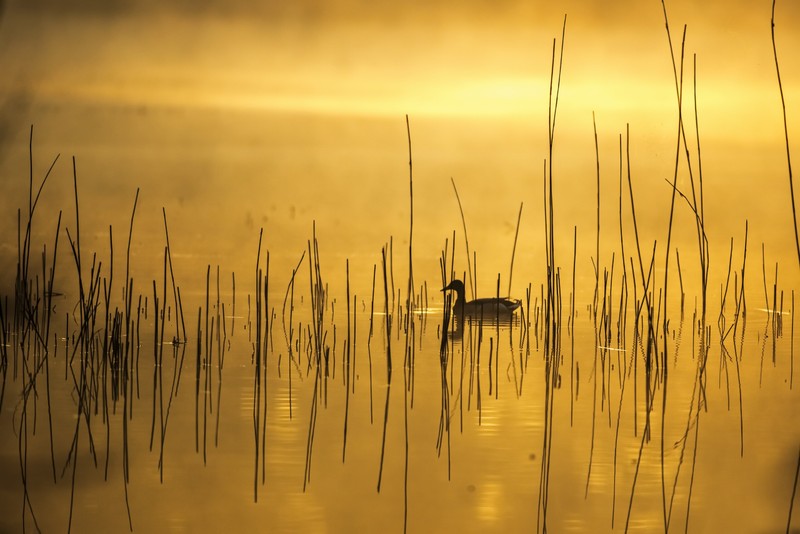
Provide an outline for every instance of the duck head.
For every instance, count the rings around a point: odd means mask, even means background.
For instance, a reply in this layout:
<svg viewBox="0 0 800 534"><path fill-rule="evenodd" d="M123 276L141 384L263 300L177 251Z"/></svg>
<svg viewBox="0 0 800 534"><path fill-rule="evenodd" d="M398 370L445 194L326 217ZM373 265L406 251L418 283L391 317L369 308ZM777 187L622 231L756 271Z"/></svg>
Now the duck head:
<svg viewBox="0 0 800 534"><path fill-rule="evenodd" d="M459 295L463 295L465 291L465 287L463 282L458 279L454 279L445 287L441 291L445 292L449 290L454 290Z"/></svg>

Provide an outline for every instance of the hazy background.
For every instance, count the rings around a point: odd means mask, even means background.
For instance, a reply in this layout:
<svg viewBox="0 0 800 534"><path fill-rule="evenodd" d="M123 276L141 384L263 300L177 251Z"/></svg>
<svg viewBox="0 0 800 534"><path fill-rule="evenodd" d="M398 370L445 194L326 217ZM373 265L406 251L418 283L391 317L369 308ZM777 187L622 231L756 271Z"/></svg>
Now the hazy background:
<svg viewBox="0 0 800 534"><path fill-rule="evenodd" d="M51 255L58 212L62 211L56 291L69 293L77 280L65 229L76 235L72 157L77 174L84 279L94 251L108 274L110 232L114 242L114 294L119 296L131 210L139 188L132 252L133 292L152 297L151 279L161 283L165 241L162 208L168 215L172 258L190 333L197 304L205 306L206 271L220 265L224 303L235 271L238 297L236 330L249 321L259 228L270 253L270 306L279 307L289 278L316 226L323 277L342 333L346 259L354 293L362 303L358 335L365 336L373 267L381 263L381 247L392 240L395 286L405 294L410 206L405 115L410 116L414 169L414 266L417 285L428 282L433 306L441 306L437 263L445 240L457 234L456 270L466 271L461 220L450 178L458 185L482 294L493 294L498 272L505 292L518 211L524 202L511 294L522 299L530 282L535 300L545 276L542 178L547 149L547 117L551 53L568 15L554 158L555 235L566 321L576 234L577 317L567 322L573 353L583 372L576 374L575 430L569 431L567 352L555 413L552 518L587 531L608 520L612 450L616 463L617 437L595 408L599 396L623 422L616 512L620 522L641 444L626 413L616 409L621 352L612 353L598 374L597 332L586 310L594 288L597 190L593 115L597 125L601 179L601 270L615 263L613 295L620 295L621 264L635 254L628 192L623 190L624 260L621 256L619 229L620 140L630 126L630 165L644 262L657 242L656 276L662 274L679 110L662 7L658 0L484 1L128 1L0 0L0 298L12 293L18 252L17 209L28 207L29 141L33 124L33 177L37 185L60 153L36 211L31 273L40 273L43 244ZM353 397L347 466L342 464L339 444L344 395L332 387L330 412L321 421L311 490L299 494L312 380L296 381L294 421L288 421L286 375L270 384L269 461L274 463L261 509L251 506L252 375L250 338L243 331L226 361L222 444L203 469L190 437L196 409L184 391L171 421L167 484L157 483L155 453L147 454L149 378L144 380L132 441L134 525L147 531L171 526L193 530L273 522L295 531L377 520L399 525L402 499L402 373L396 373L385 490L377 495L374 476L379 449L383 354L375 352L376 424L367 423L366 384L373 372L359 343L358 397ZM780 265L777 291L787 310L800 276L795 249L780 101L770 38L770 0L667 1L675 53L686 26L684 118L697 174L692 65L697 56L697 99L711 268L709 318L718 311L732 241L734 273L741 265L746 220L748 224L748 310L759 309ZM713 327L697 474L685 464L681 479L693 478L692 527L753 528L784 524L797 442L797 389L791 389L793 335L769 333L766 314L754 312L741 325L743 394L745 457L741 458L733 365L716 350L723 318ZM484 531L510 523L533 525L543 416L544 359L533 353L524 398L516 398L507 367L496 404L487 396L481 423L455 438L454 481L445 483L444 459L434 450L441 395L437 309L422 327L411 434L411 525L465 524ZM694 213L678 199L670 255L679 248L687 299L685 319L671 306L669 417L666 434L669 478L694 401L698 259ZM800 2L778 0L776 28L793 154L800 162ZM109 517L125 528L121 481L107 483L81 458L76 528ZM654 438L646 452L633 514L641 529L661 524L660 455ZM44 497L35 484L34 504L48 522L64 520L69 484L50 484L45 431L36 431ZM54 402L66 444L71 444L75 395L69 379ZM8 523L19 519L18 461L8 453L7 508ZM295 296L299 313L309 311L306 263ZM59 325L76 311L63 296L55 304ZM677 187L690 194L685 159L682 155ZM514 345L503 340L503 364L517 362ZM586 463L596 443L595 470L586 490ZM675 269L670 269L670 299L679 298ZM6 449L17 451L16 433L5 431ZM17 417L19 403L6 400L9 420ZM598 393L597 376L615 388ZM278 359L285 348L275 330ZM679 485L676 510L687 492ZM141 330L149 336L152 314Z"/></svg>
<svg viewBox="0 0 800 534"><path fill-rule="evenodd" d="M541 276L541 165L547 154L547 100L552 48L568 15L555 153L557 233L568 257L576 225L586 267L595 242L595 164L592 112L596 117L601 159L604 243L611 248L618 239L619 136L630 123L632 171L645 244L664 240L676 137L677 103L661 2L377 2L109 2L40 0L4 3L0 40L0 179L3 185L2 247L13 259L16 249L16 207L27 204L29 128L34 123L34 174L41 178L55 155L62 154L41 203L42 210L65 209L65 224L72 227L72 156L76 155L84 230L102 247L112 223L118 243L124 241L136 187L142 188L135 237L147 258L163 254L161 207L167 208L176 247L204 264L228 262L233 270L252 263L259 227L265 227L267 245L288 270L305 247L315 219L323 249L362 260L367 274L391 235L402 246L408 229L408 170L404 114L410 115L414 148L416 249L427 275L435 275L439 247L461 224L450 180L455 178L488 285L508 267L519 204L525 202L518 257L528 279ZM692 54L697 54L697 90L709 231L723 269L731 236L740 242L748 219L752 245L766 244L769 259L794 252L780 104L770 39L770 1L753 2L666 2L676 52L686 23L685 113L692 118ZM792 140L796 139L800 102L800 6L783 0L777 6L777 37ZM683 247L693 247L693 215L682 203L677 224L687 228ZM683 162L678 184L688 193L688 176ZM40 230L49 237L54 231L54 219ZM3 261L4 279L15 261ZM687 133L694 144L693 120Z"/></svg>

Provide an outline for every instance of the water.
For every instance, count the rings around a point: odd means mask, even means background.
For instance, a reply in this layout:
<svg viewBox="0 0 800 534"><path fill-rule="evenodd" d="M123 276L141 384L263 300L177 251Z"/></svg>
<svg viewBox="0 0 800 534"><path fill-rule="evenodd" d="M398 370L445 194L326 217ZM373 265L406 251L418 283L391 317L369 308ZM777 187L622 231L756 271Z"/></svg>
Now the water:
<svg viewBox="0 0 800 534"><path fill-rule="evenodd" d="M0 531L61 530L126 532L154 532L282 531L327 532L371 531L562 532L661 531L700 531L773 532L787 529L800 442L793 303L798 277L783 141L770 53L761 15L739 16L721 35L714 9L700 14L680 4L679 14L690 16L690 46L699 47L698 83L706 232L710 257L705 326L699 322L703 293L695 216L687 199L677 198L669 252L666 248L677 117L670 69L658 9L624 25L621 11L605 21L637 30L612 36L592 22L599 13L590 5L571 13L554 156L554 261L560 277L557 351L546 351L543 300L548 297L543 165L547 152L547 78L551 38L560 30L563 13L536 12L536 31L515 20L529 12L519 7L493 14L499 31L464 16L438 29L444 7L410 25L379 10L365 15L364 25L343 23L336 8L300 25L295 11L248 19L142 11L56 16L10 7L0 59L12 74L3 83L0 218L0 296L6 321L0 423ZM442 260L460 278L475 260L478 295L509 294L524 301L515 323L473 325L447 340L444 370L440 364L443 330ZM13 317L18 253L17 208L25 231L32 122L34 188L60 153L38 203L31 230L31 288L38 326L52 319L47 352ZM69 243L78 233L73 186L73 154L79 202L82 278L86 288L99 270L91 350L81 354L78 273ZM133 294L130 335L110 336L114 309L123 310L128 231L138 189L129 263ZM269 268L267 351L258 354L256 259L262 230L259 269ZM117 398L105 339L130 343L125 376ZM655 347L648 376L647 313L637 316L650 259ZM173 336L183 338L169 270L165 274L166 217L175 283L180 289L186 343L174 346ZM61 211L52 309L41 303ZM596 112L601 173L599 259L596 177L592 111ZM413 329L406 330L410 241L414 279ZM413 201L410 194L405 113L409 113L413 151ZM729 91L731 63L755 80ZM155 322L155 299L168 308L163 343ZM316 309L312 297L317 262L326 304ZM796 101L792 59L786 53L788 103ZM637 227L634 231L625 146L628 138ZM682 158L676 184L690 197L691 180ZM260 390L256 385L257 354L266 355ZM36 395L22 396L34 368ZM800 528L797 496L789 529ZM781 49L791 50L793 36L781 34ZM155 41L162 63L150 61Z"/></svg>
<svg viewBox="0 0 800 534"><path fill-rule="evenodd" d="M521 326L484 327L479 366L476 337L453 340L447 372L450 430L439 453L437 440L441 411L441 379L438 331L441 309L418 316L414 368L401 367L404 334L392 335L394 364L390 389L387 383L383 330L376 321L374 339L368 340L370 313L358 309L349 405L345 388L344 319L339 315L324 399L319 401L308 485L302 490L315 369L309 373L307 348L290 365L279 317L272 329L275 348L268 353L266 460L264 483L255 467L253 362L246 317L230 318L222 374L215 352L210 369L200 368L200 396L195 398L195 342L176 348L165 345L161 379L166 407L176 367L183 360L180 388L169 409L164 449L163 482L159 481L160 410L157 406L153 451L149 446L152 419L153 349L146 333L141 346L127 443L131 471L128 495L134 528L139 531L216 531L222 528L321 531L387 528L397 531L407 519L409 530L521 531L535 528L543 452L545 382L543 354L534 337L520 337ZM697 359L689 321L677 322L669 348L669 385L664 431L665 468L668 499L682 453L683 461L675 495L672 523L682 526L685 518L692 457L696 453L690 530L740 528L750 531L779 529L786 521L798 435L797 390L790 387L789 335L773 338L763 313L752 311L742 332L739 353L742 384L744 455L740 457L738 393L733 362L721 365L719 347L710 347L707 374L707 399L698 420L694 387ZM590 315L578 312L575 350L566 334L552 418L548 527L560 531L610 531L613 505L617 530L623 528L644 425L642 360L637 378L631 374L622 393L620 371L630 369L632 356L622 350L594 351ZM76 397L72 379L64 380L65 357L63 345L52 357L50 382L57 483L52 482L45 398L29 401L28 489L42 531L64 528L68 517L71 465L61 479L76 422ZM100 399L91 423L98 464L96 468L81 426L73 521L76 532L100 528L121 532L127 528L122 470L121 403ZM631 531L661 529L660 409L651 414L652 440L643 447L630 524ZM4 486L6 508L4 530L20 529L22 488L18 478L8 477ZM20 421L20 405L10 367L3 417L7 426ZM6 474L18 471L17 436L7 431L2 443ZM376 491L385 423L386 435L381 491ZM293 317L307 325L308 306L299 305ZM110 413L110 430L101 421L106 402ZM490 345L500 356L489 368ZM345 413L348 422L346 450L343 442ZM152 319L143 321L142 331L153 329ZM257 474L258 502L254 502L254 478ZM638 383L638 401L634 405L633 384ZM577 377L569 385L573 360ZM634 436L633 406L639 418ZM195 446L195 428L199 429L199 452ZM329 343L333 325L326 319ZM731 504L744 513L729 514ZM109 479L103 479L108 455ZM36 410L35 434L30 412ZM271 306L282 299L270 294ZM772 363L773 342L778 359ZM611 497L616 477L616 501ZM210 388L203 388L209 371Z"/></svg>

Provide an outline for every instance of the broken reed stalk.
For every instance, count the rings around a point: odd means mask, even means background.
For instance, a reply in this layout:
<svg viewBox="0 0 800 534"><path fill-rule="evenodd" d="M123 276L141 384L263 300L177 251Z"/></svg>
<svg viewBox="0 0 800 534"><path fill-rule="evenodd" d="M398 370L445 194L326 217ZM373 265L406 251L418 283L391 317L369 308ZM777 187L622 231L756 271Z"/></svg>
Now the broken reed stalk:
<svg viewBox="0 0 800 534"><path fill-rule="evenodd" d="M162 210L166 242L167 257L168 261L170 277L172 286L176 312L180 317L181 321L180 325L182 328L182 334L176 319L176 334L175 339L179 341L185 341L186 337L185 322L184 324L182 309L179 308L177 293L178 289L175 283L174 271L172 263L170 242L167 221L166 210L162 206Z"/></svg>

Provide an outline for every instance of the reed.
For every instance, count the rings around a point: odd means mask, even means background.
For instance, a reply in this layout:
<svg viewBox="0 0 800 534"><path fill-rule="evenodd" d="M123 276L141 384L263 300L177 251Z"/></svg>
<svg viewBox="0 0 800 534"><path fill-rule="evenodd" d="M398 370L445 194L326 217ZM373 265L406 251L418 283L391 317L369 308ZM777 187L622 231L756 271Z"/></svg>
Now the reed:
<svg viewBox="0 0 800 534"><path fill-rule="evenodd" d="M342 452L342 463L344 463L346 458L346 448L350 400L351 378L350 360L352 339L351 334L350 309L350 279L349 258L346 261L346 301L347 311L346 315L347 323L347 331L345 345L345 356L344 360L345 370L345 407Z"/></svg>
<svg viewBox="0 0 800 534"><path fill-rule="evenodd" d="M217 361L217 385L216 408L216 415L214 433L214 446L219 447L219 426L220 422L222 391L224 361L225 357L225 343L223 342L224 318L220 315L222 307L220 301L219 266L217 266L216 273L216 302L214 326L211 330L216 329ZM266 362L266 348L265 350L265 360ZM266 295L263 300L266 302ZM266 291L266 281L264 285Z"/></svg>
<svg viewBox="0 0 800 534"><path fill-rule="evenodd" d="M318 243L316 235L316 223L312 227L312 240L308 241L309 263L309 275L311 295L312 329L312 337L313 351L316 368L307 441L304 481L304 492L311 476L311 464L319 400L321 396L320 391L322 389L325 402L327 407L327 383L329 375L331 349L326 343L327 333L324 329L325 310L327 305L327 290L322 278Z"/></svg>
<svg viewBox="0 0 800 534"><path fill-rule="evenodd" d="M706 396L707 356L712 332L706 323L709 251L704 210L699 139L696 149L689 149L683 112L685 33L677 62L664 7L679 109L673 180L670 181L670 216L662 251L654 240L650 258L641 249L631 172L631 128L626 128L625 162L620 134L619 241L621 267L616 264L617 251L609 250L610 262L600 263L600 154L593 114L597 166L597 232L593 259L595 290L589 307L595 326L594 365L589 379L594 381L589 462L584 495L588 496L594 461L597 419L606 415L613 432L612 528L616 519L619 429L626 424L622 408L633 380L633 436L640 439L625 528L629 527L643 449L654 440L651 458L660 457L661 517L665 531L675 527L674 504L685 498L687 529L698 454L700 411L709 409ZM131 213L123 293L124 310L114 309L113 229L109 226L108 248L111 256L103 271L105 256L93 256L90 267L86 250L81 250L76 161L73 159L76 227L66 230L80 292L73 312L64 314L65 381L78 408L62 476L72 467L70 529L75 498L78 456L87 449L96 464L103 440L97 440L98 420L105 424L105 478L114 456L111 427L120 393L122 395L122 467L129 526L133 528L127 493L130 480L128 423L133 417L134 387L138 398L139 313L153 313L153 397L145 386L144 402L151 403L150 447L156 442L156 420L160 420L159 474L163 482L165 442L173 399L177 398L186 339L180 288L175 284L166 211L162 208L165 236L162 285L153 280L151 309L146 295L144 306L140 294L135 318L133 313L134 281L130 271L131 242L139 194L138 188ZM543 170L544 227L546 240L546 284L540 285L540 298L532 298L532 285L526 289L526 306L519 335L519 382L512 326L509 329L509 357L506 376L520 397L530 352L530 329L533 328L536 352L542 337L544 422L536 529L546 530L551 482L556 482L558 392L565 358L561 338L565 323L570 339L570 426L581 419L574 417L580 385L579 358L576 359L577 303L577 226L574 226L569 316L563 317L562 276L565 276L556 260L555 199L558 173L553 160L566 19L559 44L554 38L548 104L548 157ZM39 528L32 504L34 472L28 460L37 430L37 414L41 417L41 401L46 394L51 464L55 482L56 451L52 439L50 358L59 355L60 332L53 332L55 348L48 344L61 214L57 221L54 247L43 247L40 275L32 268L33 241L30 228L43 182L37 194L31 177L26 224L18 211L18 272L14 303L0 301L0 367L4 383L0 389L0 409L11 364L22 380L19 412L14 411L23 485L23 522L30 517ZM292 419L293 380L304 378L300 367L303 352L307 353L307 376L314 367L303 488L311 481L311 462L319 407L326 408L329 382L334 396L336 389L337 319L341 341L341 383L345 389L342 463L346 458L348 432L352 441L354 427L350 411L359 409L356 385L357 295L351 295L349 259L346 260L346 335L323 280L316 231L292 273L284 298L282 320L288 352L289 418ZM464 394L480 427L488 371L489 394L499 400L500 321L495 317L494 337L484 321L459 321L451 313L450 295L447 294L439 331L441 406L436 445L440 457L446 440L448 480L459 456L451 457L451 420L456 402L463 434ZM403 354L404 438L404 530L409 526L409 474L414 456L410 453L417 348L421 349L426 328L427 281L414 294L414 192L409 119L406 117L409 153L409 201L408 283L405 296L393 284L392 240L381 250L384 285L385 348L388 374L378 484L381 491L387 448L392 373L392 333L399 343L402 327L406 345ZM681 319L685 300L680 253L672 244L676 199L684 199L696 223L701 302L692 319L692 353L700 347L685 429L671 457L666 440L676 387L668 387L669 368L677 366L683 320L676 331L669 302L676 269L681 292ZM200 454L199 405L201 365L204 375L203 460L206 463L206 417L216 409L215 445L219 446L225 351L229 348L226 309L220 293L220 266L216 272L216 311L213 314L210 288L210 264L206 273L205 307L198 306L195 377L195 451ZM253 332L254 501L266 480L266 450L268 354L272 347L271 328L277 316L269 310L269 251L262 271L261 231L255 269L254 326L250 317L250 295L248 295L248 335ZM739 391L740 454L743 456L744 435L742 382L739 369L745 338L745 267L749 224L746 222L741 272L734 270L734 240L731 238L727 277L719 292L720 381L724 372L728 384L728 365L735 363ZM773 364L776 364L776 344L782 335L783 293L778 295L778 265L775 268L771 297L766 279L765 245L761 244L765 305L771 317ZM294 280L308 252L311 319L295 324ZM164 403L164 332L175 308L172 386ZM626 172L636 252L626 256L625 241L631 232L623 227L623 172ZM442 284L454 277L455 232L451 241L447 239L440 260ZM474 294L477 288L477 254L466 245L468 277ZM687 454L690 451L691 471L687 494L677 488ZM627 334L628 291L632 284L635 316L631 343ZM523 204L519 211L509 269L508 291L510 293ZM679 167L687 159L692 191L678 189ZM373 265L369 340L373 337L377 263ZM793 387L794 291L792 294L789 387ZM367 344L370 372L370 424L373 420L371 344ZM229 334L234 337L236 275L232 275L233 308ZM214 350L218 359L216 404L212 392ZM465 218L454 180L450 179L457 197L466 242ZM677 462L670 496L668 487L669 466ZM694 105L697 126L696 58L694 63ZM167 268L170 276L174 302L168 303ZM639 404L637 388L644 387L644 405ZM645 423L640 427L637 413L644 411ZM282 360L277 361L278 381L281 379ZM500 296L500 275L497 276L496 295ZM667 353L676 355L671 367Z"/></svg>
<svg viewBox="0 0 800 534"><path fill-rule="evenodd" d="M776 72L777 81L781 103L782 116L783 120L785 145L788 173L789 189L792 211L796 249L798 257L798 261L800 264L800 238L798 234L798 228L796 207L793 183L793 176L791 158L790 142L788 132L788 125L785 100L780 70L775 34L775 16L776 0L772 1L770 25L771 33L771 41Z"/></svg>
<svg viewBox="0 0 800 534"><path fill-rule="evenodd" d="M387 388L385 404L379 468L377 486L377 491L380 493L382 481L385 455L386 440L389 412L389 404L391 389L392 363L391 352L391 329L390 306L388 295L387 273L386 266L386 250L384 246L382 249L382 261L384 285L384 297L385 303L384 307L387 365Z"/></svg>
<svg viewBox="0 0 800 534"><path fill-rule="evenodd" d="M183 318L182 308L180 308L177 294L179 290L175 282L174 272L172 262L171 250L169 236L167 221L166 209L162 206L162 213L163 217L166 242L167 257L171 282L176 310L181 319L180 326L176 320L176 330L175 339L178 341L186 341L186 335L185 324ZM182 330L177 327L181 326Z"/></svg>
<svg viewBox="0 0 800 534"><path fill-rule="evenodd" d="M451 450L450 427L450 399L447 372L448 363L450 355L448 340L452 310L452 293L446 292L444 296L444 306L440 334L439 361L441 385L441 405L436 445L437 449L437 454L440 458L445 436L447 440L447 459L448 481L451 477ZM447 272L447 240L439 261L442 288L446 286L448 277ZM462 417L461 422L463 432L463 396L460 396ZM463 386L463 350L462 353L462 372L461 377Z"/></svg>
<svg viewBox="0 0 800 534"><path fill-rule="evenodd" d="M596 175L596 249L594 261L595 269L595 284L593 302L593 315L596 323L597 318L597 313L599 282L600 250L601 209L600 192L601 185L600 174L600 163L599 146L595 114L592 110L592 121L594 138Z"/></svg>
<svg viewBox="0 0 800 534"><path fill-rule="evenodd" d="M414 280L413 257L414 213L412 141L409 118L407 114L405 117L408 149L409 183L409 237L408 260L408 271L406 307L404 365L404 380L408 380L406 387L406 393L411 390L411 404L413 408L415 376L414 370L415 366L415 317ZM406 431L407 429L407 412L406 414Z"/></svg>
<svg viewBox="0 0 800 534"><path fill-rule="evenodd" d="M268 383L267 376L268 368L267 364L268 346L266 339L271 331L271 327L274 323L269 312L268 298L269 292L270 253L267 249L266 257L265 272L263 278L263 283L264 289L263 294L265 318L264 364L263 367L263 382L264 386L263 403L261 410L261 480L262 486L266 481L266 436L268 405ZM289 395L289 414L291 420L292 414L291 383L291 367L289 364L290 397ZM220 375L220 390L221 388L221 373ZM291 365L291 357L289 362Z"/></svg>
<svg viewBox="0 0 800 534"><path fill-rule="evenodd" d="M408 420L409 404L409 389L411 389L411 404L413 408L413 392L415 361L415 326L414 313L415 309L413 293L414 288L413 251L414 208L413 185L413 175L412 144L409 119L407 114L405 118L408 144L409 170L409 230L407 304L407 317L405 361L403 372L404 382L404 479L403 491L404 497L403 522L403 532L406 533L408 529L408 514L409 508L408 498L409 476L409 424Z"/></svg>
<svg viewBox="0 0 800 534"><path fill-rule="evenodd" d="M150 430L149 449L152 452L154 440L156 415L156 404L158 387L159 371L161 365L159 359L159 322L160 318L159 307L159 302L155 280L153 280L153 293L154 319L153 350L154 354L153 361L153 383L152 414Z"/></svg>
<svg viewBox="0 0 800 534"><path fill-rule="evenodd" d="M463 212L463 208L454 179L451 176L451 181L459 208L464 233L465 247L468 271L468 276L471 298L474 299L477 292L476 284L477 280L477 273L473 276L470 251L468 241L468 237L465 217Z"/></svg>
<svg viewBox="0 0 800 534"><path fill-rule="evenodd" d="M158 373L158 393L160 428L160 455L163 459L163 453L166 429L165 424L164 398L163 389L163 358L164 336L165 327L168 317L166 312L167 308L167 267L169 255L168 248L165 246L162 291L164 298L164 304L162 307L162 317L161 328L159 334L157 365ZM160 473L160 481L163 485L163 462L160 462L161 466Z"/></svg>
<svg viewBox="0 0 800 534"><path fill-rule="evenodd" d="M547 301L542 300L545 307L544 325L545 331L545 389L544 410L545 414L537 516L537 531L546 532L549 492L551 448L553 429L553 419L556 383L559 375L558 366L560 351L560 336L559 279L555 256L554 205L553 184L553 154L555 138L555 130L560 90L567 18L565 14L562 28L557 75L555 70L557 39L553 38L551 61L548 106L548 157L544 163L544 173L543 177L547 272Z"/></svg>
<svg viewBox="0 0 800 534"><path fill-rule="evenodd" d="M207 418L210 408L213 404L209 398L211 390L211 377L210 368L212 364L212 354L209 349L209 343L213 336L211 330L213 327L213 323L209 324L210 296L210 265L208 263L206 272L205 317L203 368L203 438L202 442L203 448L203 464L207 466Z"/></svg>
<svg viewBox="0 0 800 534"><path fill-rule="evenodd" d="M787 534L791 533L792 521L793 509L795 500L797 493L798 483L800 480L800 448L798 448L798 455L797 466L795 472L794 481L790 500L787 523L787 528L786 530Z"/></svg>
<svg viewBox="0 0 800 534"><path fill-rule="evenodd" d="M511 258L509 270L509 277L508 290L507 294L511 295L512 280L513 274L514 262L521 220L523 208L523 204L521 201L517 220Z"/></svg>
<svg viewBox="0 0 800 534"><path fill-rule="evenodd" d="M676 65L675 53L672 44L671 34L664 0L662 0L662 4L674 76L678 113L675 156L672 184L677 184L680 161L682 134L684 129L683 122L683 89L684 59L686 35L686 26L684 25L680 51L680 62ZM664 319L662 323L663 349L664 361L666 357L668 336L668 323L667 318L668 304L669 261L671 250L671 241L675 209L677 187L673 187L671 192L669 218L668 222L664 264L664 276L663 289L664 293L663 306ZM665 438L666 409L668 389L668 365L664 364L662 368L662 399L660 455L663 523L666 532L669 528L669 515L667 511L665 460L664 444Z"/></svg>

